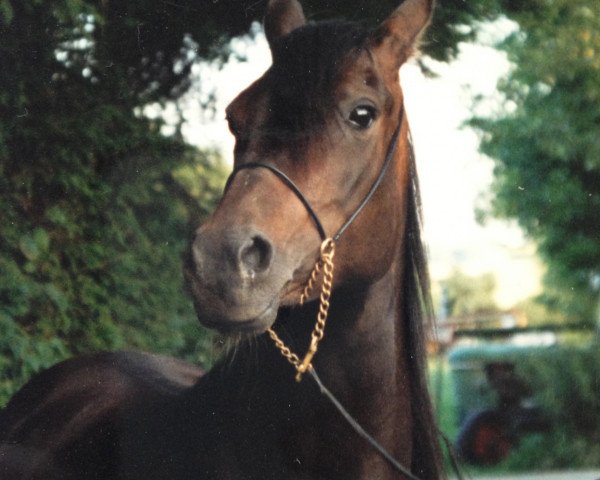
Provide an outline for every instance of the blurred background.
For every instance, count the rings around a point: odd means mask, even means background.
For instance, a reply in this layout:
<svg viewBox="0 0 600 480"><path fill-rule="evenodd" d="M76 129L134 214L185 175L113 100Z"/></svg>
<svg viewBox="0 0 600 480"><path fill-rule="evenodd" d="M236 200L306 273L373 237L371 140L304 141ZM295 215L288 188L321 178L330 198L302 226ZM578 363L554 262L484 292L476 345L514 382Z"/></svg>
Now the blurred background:
<svg viewBox="0 0 600 480"><path fill-rule="evenodd" d="M438 335L430 343L431 385L441 426L470 473L600 468L600 3L595 0L478 0L439 0L433 23L422 45L423 56L402 67L401 75L421 178ZM231 165L233 141L224 122L224 106L269 66L270 54L259 22L267 0L0 0L0 407L34 373L74 354L105 349L140 349L170 354L209 366L218 355L222 341L198 325L182 282L181 257L192 231L215 206ZM397 0L304 0L308 19L343 17L376 25L397 7Z"/></svg>

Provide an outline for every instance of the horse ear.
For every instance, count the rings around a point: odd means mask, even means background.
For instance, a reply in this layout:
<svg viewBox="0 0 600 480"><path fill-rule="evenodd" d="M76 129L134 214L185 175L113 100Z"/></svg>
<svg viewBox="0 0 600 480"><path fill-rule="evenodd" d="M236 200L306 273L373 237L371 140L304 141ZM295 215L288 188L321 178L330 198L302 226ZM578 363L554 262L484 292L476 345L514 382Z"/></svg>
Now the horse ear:
<svg viewBox="0 0 600 480"><path fill-rule="evenodd" d="M420 39L430 21L436 0L405 0L376 31L372 39L374 50L378 55L382 55L385 63L392 66L396 70L416 51Z"/></svg>
<svg viewBox="0 0 600 480"><path fill-rule="evenodd" d="M271 47L276 39L287 34L306 23L305 17L300 3L296 0L269 0L267 10L264 21L264 28L267 39Z"/></svg>

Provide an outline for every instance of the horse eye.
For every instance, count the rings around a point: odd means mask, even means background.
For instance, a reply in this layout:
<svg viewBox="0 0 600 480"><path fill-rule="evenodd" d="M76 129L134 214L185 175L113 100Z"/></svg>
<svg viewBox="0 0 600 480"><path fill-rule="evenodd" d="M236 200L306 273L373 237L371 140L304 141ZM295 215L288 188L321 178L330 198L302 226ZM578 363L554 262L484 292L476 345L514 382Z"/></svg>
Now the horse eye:
<svg viewBox="0 0 600 480"><path fill-rule="evenodd" d="M376 117L376 109L369 105L361 105L354 108L350 114L349 121L352 125L354 127L358 129L366 129L370 127L373 123Z"/></svg>

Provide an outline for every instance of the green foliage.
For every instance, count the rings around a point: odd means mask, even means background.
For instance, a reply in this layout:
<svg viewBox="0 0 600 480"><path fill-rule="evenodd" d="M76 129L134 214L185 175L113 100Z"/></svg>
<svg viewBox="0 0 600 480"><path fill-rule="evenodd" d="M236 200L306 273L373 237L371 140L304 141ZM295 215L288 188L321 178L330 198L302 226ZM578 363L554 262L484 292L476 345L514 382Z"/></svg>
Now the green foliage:
<svg viewBox="0 0 600 480"><path fill-rule="evenodd" d="M597 393L600 389L600 351L597 344L585 347L554 347L530 357L519 363L519 373L530 382L539 404L549 416L553 426L551 431L543 435L529 436L505 465L512 469L545 469L584 468L597 467L600 461L600 398Z"/></svg>
<svg viewBox="0 0 600 480"><path fill-rule="evenodd" d="M600 3L589 0L544 2L540 0L507 10L508 15L519 23L520 29L501 45L514 63L514 69L499 87L506 98L507 114L499 118L476 118L471 123L486 133L480 149L495 160L494 198L489 212L497 216L517 219L522 228L539 244L539 251L548 266L546 301L567 313L571 319L591 321L598 294L592 289L593 279L600 275L600 113Z"/></svg>
<svg viewBox="0 0 600 480"><path fill-rule="evenodd" d="M531 387L535 404L542 408L551 424L550 430L539 433L527 433L521 436L519 441L506 460L492 467L465 467L466 472L474 477L495 475L501 478L501 474L511 471L540 471L596 468L600 463L600 399L597 392L600 388L600 350L597 342L588 343L583 347L580 339L574 347L564 343L552 347L515 350L514 346L501 346L488 348L480 346L469 359L506 360L514 362L517 374ZM457 419L452 416L457 414L458 400L452 398L451 377L456 381L458 371L449 370L443 387L440 391L440 411L438 415L442 421L443 431L455 440L458 431ZM433 372L431 379L437 382L437 372ZM482 392L473 391L473 395L481 398Z"/></svg>
<svg viewBox="0 0 600 480"><path fill-rule="evenodd" d="M494 294L496 286L496 282L493 274L487 273L475 277L469 276L458 270L454 270L447 279L440 283L445 292L448 310L448 314L453 317L458 317L473 314L496 312L498 309L494 299Z"/></svg>
<svg viewBox="0 0 600 480"><path fill-rule="evenodd" d="M33 190L13 188L4 190L0 198L0 206L7 220L0 243L0 364L8 367L0 376L6 382L20 383L34 372L69 354L98 349L137 348L189 355L197 354L196 343L204 341L195 320L190 303L184 295L181 271L181 255L190 236L190 217L200 218L198 213L189 210L197 200L190 196L186 204L172 193L171 163L180 165L177 175L186 179L184 164L190 169L214 170L205 157L178 147L160 152L160 145L149 143L154 148L143 161L137 158L129 159L125 155L138 155L149 148L134 144L135 152L123 152L124 159L118 170L104 179L90 173L84 162L65 171L53 170L54 176ZM208 208L220 190L209 184L203 192L204 208ZM146 160L164 154L164 170ZM22 169L18 176L35 182L38 177L29 178ZM175 194L186 191L181 187Z"/></svg>
<svg viewBox="0 0 600 480"><path fill-rule="evenodd" d="M3 218L0 245L0 404L4 404L10 393L34 373L72 354L103 349L136 348L175 354L203 361L208 337L198 327L190 301L185 297L181 270L182 256L191 232L219 195L226 174L218 156L211 152L204 154L160 133L160 124L135 114L146 101L165 100L178 88L184 88L185 76L169 73L180 59L181 36L176 50L168 51L169 41L164 41L164 54L141 49L172 65L162 73L144 70L139 45L127 52L127 43L114 32L125 30L128 19L112 19L111 12L96 8L95 2L70 1L41 2L31 0L10 3L2 9L0 28L0 185L0 209ZM205 179L199 188L191 188L199 170Z"/></svg>
<svg viewBox="0 0 600 480"><path fill-rule="evenodd" d="M564 313L557 309L550 309L547 304L538 298L533 297L524 300L515 305L514 309L523 313L529 326L553 324L563 324L569 320Z"/></svg>
<svg viewBox="0 0 600 480"><path fill-rule="evenodd" d="M497 0L481 0L470 2L462 0L438 0L431 26L424 39L422 47L423 52L434 59L446 62L454 58L458 52L458 43L473 40L482 22L496 17L500 12ZM309 19L335 18L343 17L347 19L365 22L373 26L377 25L386 19L400 4L400 0L382 0L375 2L368 0L300 0ZM263 13L265 2L256 7L251 1L246 1L250 14L256 15L251 18L257 21Z"/></svg>

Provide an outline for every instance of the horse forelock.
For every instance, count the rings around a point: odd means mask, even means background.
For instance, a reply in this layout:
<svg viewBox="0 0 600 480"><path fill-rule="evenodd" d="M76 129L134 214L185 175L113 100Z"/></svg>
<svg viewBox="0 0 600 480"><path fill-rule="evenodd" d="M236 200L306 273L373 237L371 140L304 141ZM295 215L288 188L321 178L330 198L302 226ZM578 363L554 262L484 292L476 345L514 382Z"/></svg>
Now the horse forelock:
<svg viewBox="0 0 600 480"><path fill-rule="evenodd" d="M306 25L279 39L272 45L273 63L267 75L267 79L270 93L269 108L270 115L267 121L267 127L278 139L291 140L309 136L313 133L321 131L330 113L334 111L336 106L335 89L345 68L365 47L370 31L361 24L341 21L330 21Z"/></svg>

